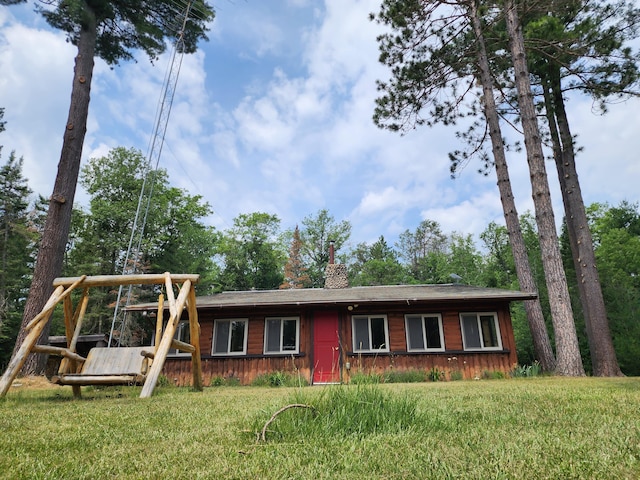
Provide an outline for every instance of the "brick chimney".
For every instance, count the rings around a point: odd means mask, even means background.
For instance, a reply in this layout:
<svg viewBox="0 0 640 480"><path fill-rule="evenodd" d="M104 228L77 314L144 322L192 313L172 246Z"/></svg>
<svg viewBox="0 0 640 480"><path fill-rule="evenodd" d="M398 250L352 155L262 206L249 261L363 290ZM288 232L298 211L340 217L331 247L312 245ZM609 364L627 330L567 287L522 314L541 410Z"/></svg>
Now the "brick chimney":
<svg viewBox="0 0 640 480"><path fill-rule="evenodd" d="M329 289L347 288L349 285L346 265L340 264L335 264L335 242L332 240L329 241L329 262L325 271L325 283L324 288Z"/></svg>

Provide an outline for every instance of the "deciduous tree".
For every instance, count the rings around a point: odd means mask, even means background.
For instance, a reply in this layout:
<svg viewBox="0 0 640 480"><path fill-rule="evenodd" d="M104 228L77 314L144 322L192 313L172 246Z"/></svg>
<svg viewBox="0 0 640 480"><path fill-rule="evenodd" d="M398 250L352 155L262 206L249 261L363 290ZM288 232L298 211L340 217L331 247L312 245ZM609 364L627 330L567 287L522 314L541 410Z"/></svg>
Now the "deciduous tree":
<svg viewBox="0 0 640 480"><path fill-rule="evenodd" d="M302 245L301 251L303 260L308 270L309 277L311 278L311 286L320 288L324 286L324 277L326 266L329 261L329 242L334 240L334 246L336 254L343 247L350 237L351 231L351 224L345 220L337 222L327 209L321 209L314 215L309 215L302 220L302 227L300 234Z"/></svg>
<svg viewBox="0 0 640 480"><path fill-rule="evenodd" d="M261 212L250 214L241 214L234 219L233 227L222 233L218 252L222 266L222 271L220 277L220 287L225 290L277 289L283 282L283 266L286 260L286 251L279 241L280 220L277 216Z"/></svg>

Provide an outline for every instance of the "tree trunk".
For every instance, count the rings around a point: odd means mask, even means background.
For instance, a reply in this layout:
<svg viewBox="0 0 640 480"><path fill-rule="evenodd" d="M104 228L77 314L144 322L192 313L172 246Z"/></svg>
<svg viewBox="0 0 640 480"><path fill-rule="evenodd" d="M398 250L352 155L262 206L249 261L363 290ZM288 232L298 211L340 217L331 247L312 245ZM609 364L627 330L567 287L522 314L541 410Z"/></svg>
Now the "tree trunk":
<svg viewBox="0 0 640 480"><path fill-rule="evenodd" d="M556 374L574 376L584 376L584 370L580 354L566 278L562 263L555 221L544 160L540 135L526 61L523 36L515 5L513 0L506 0L504 6L508 34L517 90L532 188L532 193L546 282L548 290L556 343Z"/></svg>
<svg viewBox="0 0 640 480"><path fill-rule="evenodd" d="M68 239L72 209L80 165L89 107L90 91L94 62L94 56L97 33L94 16L80 32L78 43L78 54L75 60L75 66L68 120L66 124L58 169L35 265L32 283L26 303L20 331L12 355L17 353L26 335L24 326L40 312L51 293L53 280L61 274L65 250ZM44 371L46 359L44 355L30 354L21 371L21 375L40 374ZM38 342L48 344L49 326L46 326ZM87 17L93 13L87 8Z"/></svg>
<svg viewBox="0 0 640 480"><path fill-rule="evenodd" d="M593 375L598 376L622 376L616 356L610 332L606 310L598 273L592 239L576 169L573 139L566 114L560 83L560 73L557 68L550 76L548 86L549 90L545 92L545 101L548 119L554 145L554 156L563 200L567 228L577 280L577 284L584 315L593 368Z"/></svg>
<svg viewBox="0 0 640 480"><path fill-rule="evenodd" d="M484 113L488 124L499 190L507 229L516 268L516 272L521 289L526 292L536 292L536 287L534 277L532 273L520 225L510 181L503 140L493 91L494 85L489 66L484 37L477 8L476 0L471 0L470 5L472 23L478 46L478 61L479 79L483 89L483 100ZM525 309L533 341L535 355L544 371L555 371L556 363L547 330L539 299L524 302Z"/></svg>

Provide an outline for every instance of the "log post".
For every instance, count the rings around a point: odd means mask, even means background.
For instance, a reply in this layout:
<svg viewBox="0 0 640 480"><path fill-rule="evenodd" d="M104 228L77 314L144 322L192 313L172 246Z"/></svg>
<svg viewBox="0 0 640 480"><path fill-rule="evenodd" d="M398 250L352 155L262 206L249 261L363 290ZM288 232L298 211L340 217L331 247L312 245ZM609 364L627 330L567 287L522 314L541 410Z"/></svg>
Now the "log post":
<svg viewBox="0 0 640 480"><path fill-rule="evenodd" d="M167 293L170 311L170 316L165 329L153 363L148 374L139 398L147 398L151 396L163 367L174 337L180 318L180 316L185 306L189 290L191 287L191 281L186 280L180 292L177 300L175 300L171 279L168 273L166 275Z"/></svg>
<svg viewBox="0 0 640 480"><path fill-rule="evenodd" d="M190 287L188 299L188 311L190 331L190 340L195 349L191 354L192 362L192 374L193 380L192 384L193 388L199 391L203 390L202 368L201 363L200 338L200 326L198 321L198 317L196 305L196 299L195 290L193 286Z"/></svg>
<svg viewBox="0 0 640 480"><path fill-rule="evenodd" d="M53 309L63 294L64 287L57 287L45 305L45 309L33 319L39 318L37 322L31 321L29 325L33 324L15 356L11 360L7 369L0 380L0 398L5 396L13 381L26 361L27 357L36 343L48 321Z"/></svg>

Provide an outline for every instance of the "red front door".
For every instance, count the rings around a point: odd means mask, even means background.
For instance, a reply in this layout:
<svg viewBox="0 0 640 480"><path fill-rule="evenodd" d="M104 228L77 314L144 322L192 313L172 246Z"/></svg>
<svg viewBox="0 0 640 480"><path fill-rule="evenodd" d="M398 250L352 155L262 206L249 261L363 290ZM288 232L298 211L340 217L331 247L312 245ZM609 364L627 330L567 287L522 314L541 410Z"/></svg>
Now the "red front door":
<svg viewBox="0 0 640 480"><path fill-rule="evenodd" d="M338 313L333 311L321 311L315 312L314 319L314 358L313 383L336 383L340 382L340 372L339 330Z"/></svg>

